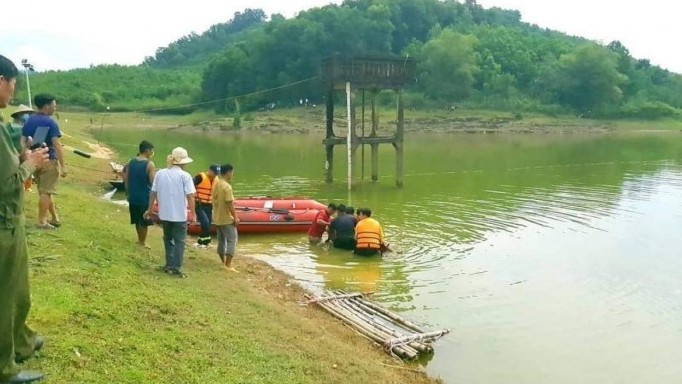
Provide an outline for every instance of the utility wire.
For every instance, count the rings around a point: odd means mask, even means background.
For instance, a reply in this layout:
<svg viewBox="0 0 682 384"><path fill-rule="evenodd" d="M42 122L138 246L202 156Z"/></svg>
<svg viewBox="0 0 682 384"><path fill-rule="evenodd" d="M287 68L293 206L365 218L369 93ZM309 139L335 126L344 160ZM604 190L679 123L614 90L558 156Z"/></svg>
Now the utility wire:
<svg viewBox="0 0 682 384"><path fill-rule="evenodd" d="M276 87L255 92L221 99L217 99L209 101L196 103L177 106L170 107L156 108L143 110L131 111L134 113L140 113L155 112L175 109L182 108L192 107L210 104L218 102L223 102L231 100L253 96L271 92L301 84L315 79L319 78L319 76L315 76L309 78L291 83Z"/></svg>

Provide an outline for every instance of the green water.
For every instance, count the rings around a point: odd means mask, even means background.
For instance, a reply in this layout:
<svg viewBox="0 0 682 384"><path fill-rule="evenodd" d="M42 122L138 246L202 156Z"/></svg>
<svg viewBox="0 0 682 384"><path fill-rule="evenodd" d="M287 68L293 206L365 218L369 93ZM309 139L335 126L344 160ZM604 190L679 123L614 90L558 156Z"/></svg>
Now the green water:
<svg viewBox="0 0 682 384"><path fill-rule="evenodd" d="M436 355L427 364L428 371L450 383L671 383L682 381L682 367L677 363L682 352L682 257L677 233L682 227L682 133L661 133L532 135L411 135L407 136L405 188L395 189L393 148L385 147L380 154L380 181L369 183L369 149L364 182L359 178L350 197L346 189L343 147L336 152L335 184L324 184L324 156L320 135L234 135L216 136L140 130L105 132L103 139L124 153L135 154L135 144L145 138L156 144L158 165L174 146L184 146L195 160L188 171L199 172L212 163L231 162L235 167L234 189L237 195L309 196L323 202L334 201L372 208L396 251L380 259L358 259L345 252L309 246L304 235L248 236L240 238L239 255L261 258L290 274L311 289L338 289L376 291L378 300L431 329L450 328L453 333L436 344Z"/></svg>

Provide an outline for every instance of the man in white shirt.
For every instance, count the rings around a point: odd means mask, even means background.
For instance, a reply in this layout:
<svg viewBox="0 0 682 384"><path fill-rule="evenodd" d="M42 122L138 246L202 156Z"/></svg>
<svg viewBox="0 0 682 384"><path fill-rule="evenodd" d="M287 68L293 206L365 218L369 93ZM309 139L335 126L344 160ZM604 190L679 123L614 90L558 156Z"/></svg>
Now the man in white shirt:
<svg viewBox="0 0 682 384"><path fill-rule="evenodd" d="M185 165L193 161L188 155L187 151L181 147L176 147L168 157L168 168L159 170L155 175L151 189L148 209L144 214L145 218L149 218L155 202L158 202L159 216L163 229L163 234L166 263L163 269L167 274L178 277L187 277L181 270L183 262L188 219L195 222L195 195L196 191L190 174L184 170Z"/></svg>

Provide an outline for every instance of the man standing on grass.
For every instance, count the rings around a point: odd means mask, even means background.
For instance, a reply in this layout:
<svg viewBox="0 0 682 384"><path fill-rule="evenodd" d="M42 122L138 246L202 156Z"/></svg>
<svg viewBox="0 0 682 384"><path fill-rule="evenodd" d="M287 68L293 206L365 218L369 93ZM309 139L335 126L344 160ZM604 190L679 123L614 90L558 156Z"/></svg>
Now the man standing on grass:
<svg viewBox="0 0 682 384"><path fill-rule="evenodd" d="M23 200L23 184L34 171L46 165L48 161L48 148L42 148L32 151L25 150L20 154L13 144L6 128L0 124L0 383L27 383L37 381L43 378L43 374L35 371L21 370L17 364L33 356L34 352L42 348L43 339L25 325L31 305L29 282L28 257ZM0 54L0 108L6 108L14 92L19 69L8 59Z"/></svg>
<svg viewBox="0 0 682 384"><path fill-rule="evenodd" d="M138 245L146 248L150 248L146 242L148 230L148 226L152 225L151 220L145 219L143 215L149 204L149 200L151 189L155 174L155 166L151 159L154 154L154 145L148 141L144 140L139 145L139 151L137 157L130 159L123 171L123 179L129 204L130 222L135 225L138 239Z"/></svg>
<svg viewBox="0 0 682 384"><path fill-rule="evenodd" d="M194 246L205 249L210 245L211 237L210 233L212 220L212 203L211 194L215 179L218 173L219 166L214 164L210 166L208 172L202 172L196 175L193 180L196 190L196 205L197 217L200 223L201 231L197 242Z"/></svg>
<svg viewBox="0 0 682 384"><path fill-rule="evenodd" d="M164 268L164 272L172 276L181 277L187 277L181 270L183 262L188 219L194 222L195 216L195 188L190 174L184 170L185 165L193 161L188 155L187 151L181 147L176 147L168 157L168 168L160 170L156 173L152 184L148 207L142 216L149 221L154 205L158 200L158 214L162 225L166 262Z"/></svg>
<svg viewBox="0 0 682 384"><path fill-rule="evenodd" d="M50 162L44 167L36 171L35 176L38 185L39 199L38 222L36 226L40 229L54 229L60 226L60 221L57 213L53 196L57 194L56 187L60 176L65 178L67 174L65 166L63 149L60 140L62 135L58 125L52 117L56 110L57 106L55 97L48 94L39 94L34 97L34 103L38 109L36 113L29 117L22 129L22 137L24 145L28 139L33 137L38 129L42 127L47 127L47 135L45 139L45 144L48 148ZM51 221L47 219L48 211L51 216Z"/></svg>
<svg viewBox="0 0 682 384"><path fill-rule="evenodd" d="M234 197L233 190L230 184L233 176L233 167L230 163L219 167L221 176L214 184L211 195L213 203L214 222L217 232L217 253L223 263L223 268L232 272L238 272L232 265L232 260L235 254L238 238L237 227L239 223L234 204Z"/></svg>

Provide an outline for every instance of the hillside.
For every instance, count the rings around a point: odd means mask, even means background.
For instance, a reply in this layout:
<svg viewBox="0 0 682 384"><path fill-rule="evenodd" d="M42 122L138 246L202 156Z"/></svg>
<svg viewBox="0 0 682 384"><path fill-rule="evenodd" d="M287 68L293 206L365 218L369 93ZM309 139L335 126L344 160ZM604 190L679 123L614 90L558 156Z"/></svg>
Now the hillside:
<svg viewBox="0 0 682 384"><path fill-rule="evenodd" d="M519 11L482 7L473 0L463 2L428 0L347 0L341 5L331 5L304 11L289 20L277 14L267 18L263 11L250 9L237 13L232 20L212 27L201 35L191 34L162 48L138 67L111 66L66 72L52 72L36 75L32 83L36 88L56 93L63 103L91 108L106 105L121 110L142 110L158 107L168 107L203 102L201 106L180 109L175 112L187 112L200 107L228 113L234 106L232 98L274 88L279 90L238 99L243 109L256 109L274 103L279 106L295 105L301 97L320 104L324 93L318 77L321 59L337 53L348 57L387 54L414 57L418 63L417 78L408 91L408 102L412 108L437 108L461 106L501 110L616 118L677 118L682 107L682 77L650 64L648 60L633 58L618 40L605 45L522 22ZM108 77L119 70L121 82L111 82ZM181 81L165 81L178 75ZM127 81L126 70L133 75ZM128 90L123 93L111 87Z"/></svg>

